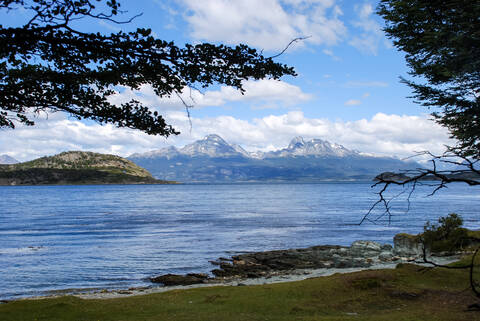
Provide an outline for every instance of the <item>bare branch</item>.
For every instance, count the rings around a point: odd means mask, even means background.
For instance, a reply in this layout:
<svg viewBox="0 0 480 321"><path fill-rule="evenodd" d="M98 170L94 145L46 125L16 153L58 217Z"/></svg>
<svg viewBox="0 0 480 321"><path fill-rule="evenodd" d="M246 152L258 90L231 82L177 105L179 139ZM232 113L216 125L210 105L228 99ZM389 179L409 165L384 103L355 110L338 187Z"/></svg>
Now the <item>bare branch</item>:
<svg viewBox="0 0 480 321"><path fill-rule="evenodd" d="M269 57L271 59L275 58L281 55L287 51L290 46L294 43L305 40L309 38L311 38L311 36L307 36L303 37L299 37L295 38L289 42L289 44L279 53L273 56Z"/></svg>
<svg viewBox="0 0 480 321"><path fill-rule="evenodd" d="M443 155L435 155L429 152L418 152L416 156L431 156L430 160L431 168L420 168L400 173L382 173L376 177L377 182L372 187L382 186L381 190L377 193L378 199L370 208L361 220L360 224L366 221L375 222L387 215L390 224L392 215L390 203L406 192L405 189L401 192L387 199L385 195L390 186L394 185L405 187L411 184L411 188L407 198L408 205L407 212L410 208L410 199L417 185L422 185L431 186L434 190L427 196L432 196L441 189L446 188L449 183L460 182L465 183L471 186L476 186L480 185L480 169L476 167L480 159L471 159L450 148ZM414 263L428 264L434 267L453 269L470 269L470 288L479 299L480 297L480 285L474 279L475 259L480 249L478 247L473 254L469 265L454 266L438 264L430 259L427 254L427 247L422 235L422 259ZM374 220L369 217L378 206L383 206L383 213ZM455 166L454 168L447 170L440 170L438 166L438 162Z"/></svg>
<svg viewBox="0 0 480 321"><path fill-rule="evenodd" d="M193 126L192 123L191 119L190 108L192 108L195 106L187 104L186 102L178 91L175 91L176 96L180 99L185 108L189 122L190 127L190 131L191 131ZM193 98L192 101L194 101Z"/></svg>
<svg viewBox="0 0 480 321"><path fill-rule="evenodd" d="M477 166L479 159L471 159L460 154L451 149L441 155L435 155L427 151L418 153L414 156L430 156L431 168L418 168L414 170L409 170L398 173L383 173L374 178L378 181L372 187L382 186L382 189L376 193L380 198L371 206L360 222L361 225L379 205L383 206L384 211L380 216L380 218L388 215L390 220L392 216L390 202L402 195L404 191L399 194L387 199L385 195L388 189L392 185L401 186L405 187L411 185L411 188L407 200L408 205L407 212L410 208L410 199L417 185L429 186L433 188L432 192L427 196L434 196L440 189L448 188L448 184L456 182L466 183L470 186L480 186L480 170ZM457 167L449 170L439 170L438 163L439 162L456 166ZM373 222L369 218L368 221Z"/></svg>

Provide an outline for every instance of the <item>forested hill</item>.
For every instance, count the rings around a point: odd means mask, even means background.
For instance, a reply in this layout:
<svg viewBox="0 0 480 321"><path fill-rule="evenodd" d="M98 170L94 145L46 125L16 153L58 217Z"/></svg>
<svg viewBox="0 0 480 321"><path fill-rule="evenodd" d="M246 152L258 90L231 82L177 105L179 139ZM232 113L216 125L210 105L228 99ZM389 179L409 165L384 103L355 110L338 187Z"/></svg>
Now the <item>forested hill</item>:
<svg viewBox="0 0 480 321"><path fill-rule="evenodd" d="M37 185L56 184L60 185L81 184L151 184L172 183L170 182L154 179L148 171L138 166L132 162L119 156L89 152L71 151L48 157L43 157L30 161L16 164L6 165L0 165L0 185Z"/></svg>

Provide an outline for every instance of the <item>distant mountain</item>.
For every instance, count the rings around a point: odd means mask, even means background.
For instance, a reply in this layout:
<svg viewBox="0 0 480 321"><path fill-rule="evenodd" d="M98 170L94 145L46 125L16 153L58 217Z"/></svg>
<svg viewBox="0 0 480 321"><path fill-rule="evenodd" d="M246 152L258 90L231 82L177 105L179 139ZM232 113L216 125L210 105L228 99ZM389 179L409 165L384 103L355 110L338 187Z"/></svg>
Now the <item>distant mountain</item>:
<svg viewBox="0 0 480 321"><path fill-rule="evenodd" d="M334 157L359 156L359 153L354 151L349 150L341 145L335 144L319 139L313 139L309 141L304 141L303 137L298 136L292 139L288 147L280 150L267 153L263 155L263 158L284 157L304 156L323 157L329 156Z"/></svg>
<svg viewBox="0 0 480 321"><path fill-rule="evenodd" d="M15 164L20 162L14 158L9 156L5 154L1 155L0 156L0 164Z"/></svg>
<svg viewBox="0 0 480 321"><path fill-rule="evenodd" d="M55 184L119 184L168 183L154 179L149 172L126 159L113 155L85 152L74 151L61 153L55 156L39 158L31 161L9 165L0 165L0 185L24 185Z"/></svg>
<svg viewBox="0 0 480 321"><path fill-rule="evenodd" d="M136 153L128 157L129 159L142 158L155 158L164 157L168 159L182 156L195 157L200 157L204 156L209 157L230 157L241 156L250 157L249 153L241 147L237 145L229 145L224 139L217 135L212 134L207 136L203 139L187 145L180 149L172 146L142 154Z"/></svg>
<svg viewBox="0 0 480 321"><path fill-rule="evenodd" d="M224 183L233 182L303 182L372 180L380 173L390 171L396 171L421 167L417 163L405 162L394 158L366 156L357 151L350 150L341 145L318 139L306 141L301 137L295 137L287 147L276 151L266 152L249 153L239 146L230 144L217 135L208 135L203 139L181 148L170 147L141 154L137 153L127 158L150 171L155 178L187 182L207 183L212 182Z"/></svg>

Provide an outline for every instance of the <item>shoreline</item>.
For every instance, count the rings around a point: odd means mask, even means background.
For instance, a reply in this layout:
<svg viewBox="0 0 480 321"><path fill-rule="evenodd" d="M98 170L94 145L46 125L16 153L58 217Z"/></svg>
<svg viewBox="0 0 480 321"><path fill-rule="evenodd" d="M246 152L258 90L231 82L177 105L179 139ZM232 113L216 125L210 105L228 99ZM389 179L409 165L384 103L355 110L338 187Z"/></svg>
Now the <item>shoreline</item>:
<svg viewBox="0 0 480 321"><path fill-rule="evenodd" d="M54 291L50 294L7 300L3 300L0 304L4 303L28 300L39 300L57 298L67 296L72 296L87 300L94 299L111 299L152 294L178 290L184 290L196 288L223 286L251 286L300 281L312 278L324 277L336 274L346 274L368 270L395 269L399 263L409 263L424 266L431 266L431 264L413 260L403 259L395 262L381 263L374 264L368 267L334 268L298 269L283 271L278 271L271 275L265 277L251 278L235 278L223 280L217 279L211 282L205 283L186 285L139 287L134 288L109 290L105 289L70 289ZM435 257L436 264L449 264L459 260L461 256L459 255L449 256Z"/></svg>

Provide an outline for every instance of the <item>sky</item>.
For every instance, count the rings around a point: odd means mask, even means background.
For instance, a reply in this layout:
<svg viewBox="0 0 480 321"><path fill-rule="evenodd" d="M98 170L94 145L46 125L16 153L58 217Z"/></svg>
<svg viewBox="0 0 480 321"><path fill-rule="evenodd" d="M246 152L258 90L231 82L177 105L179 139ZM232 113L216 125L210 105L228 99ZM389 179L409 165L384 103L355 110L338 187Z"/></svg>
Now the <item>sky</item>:
<svg viewBox="0 0 480 321"><path fill-rule="evenodd" d="M61 113L39 114L34 127L18 125L16 129L0 129L0 154L6 154L22 161L70 150L83 150L127 156L133 153L150 151L173 145L180 147L211 134L218 134L228 142L238 144L250 151L268 151L285 147L293 137L302 136L306 139L318 138L369 154L405 158L426 150L439 154L443 151L445 145L452 144L447 131L431 120L431 111L413 102L410 89L399 81L400 76L409 77L403 53L398 51L382 31L383 21L375 12L377 1L329 0L148 0L127 1L120 1L126 18L142 13L132 23L119 25L107 21L93 20L76 22L81 30L106 33L133 30L139 27L151 28L155 36L178 44L207 42L230 45L243 43L262 51L266 57L280 53L295 37L307 37L293 44L275 60L293 67L299 76L285 76L279 81L273 80L247 81L243 84L246 91L243 95L233 88L215 85L200 91L192 90L193 100L189 118L184 106L178 98L158 98L147 84L138 91L123 89L111 100L121 101L135 97L163 115L182 134L168 137L150 136L136 130L118 128L89 121L80 121ZM2 25L14 25L29 15L27 11L17 10L1 14ZM190 99L190 93L184 92L184 99Z"/></svg>

